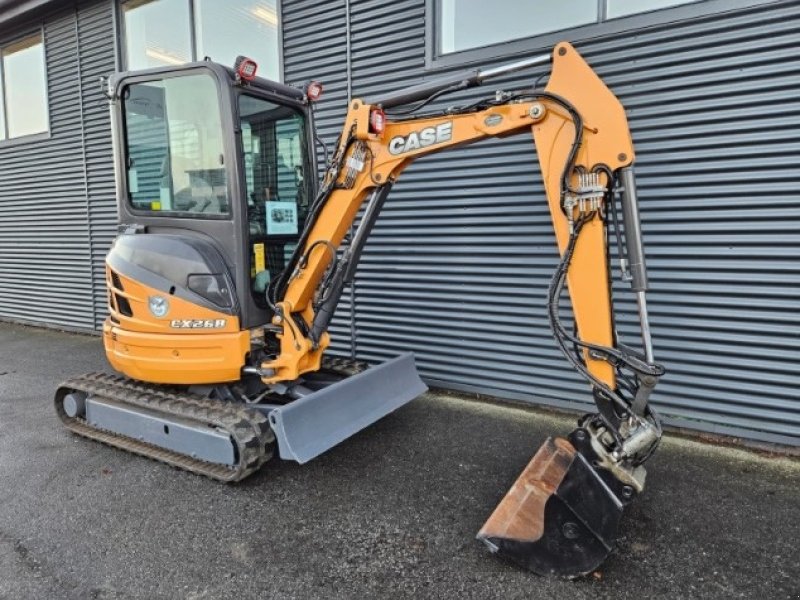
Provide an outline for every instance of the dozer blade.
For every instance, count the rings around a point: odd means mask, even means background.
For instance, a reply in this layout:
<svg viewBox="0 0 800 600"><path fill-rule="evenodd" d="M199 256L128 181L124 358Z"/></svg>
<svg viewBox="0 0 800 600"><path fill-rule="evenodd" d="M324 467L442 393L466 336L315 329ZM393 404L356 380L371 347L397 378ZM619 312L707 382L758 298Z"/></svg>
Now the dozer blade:
<svg viewBox="0 0 800 600"><path fill-rule="evenodd" d="M333 384L284 406L272 410L269 414L269 419L278 441L280 457L287 460L294 460L302 464L312 459L422 394L428 389L418 375L412 353L406 353L394 359Z"/></svg>
<svg viewBox="0 0 800 600"><path fill-rule="evenodd" d="M477 535L493 552L539 575L579 576L593 571L612 550L623 509L623 504L594 470L584 456L577 451L570 442L562 438L548 438L516 481Z"/></svg>

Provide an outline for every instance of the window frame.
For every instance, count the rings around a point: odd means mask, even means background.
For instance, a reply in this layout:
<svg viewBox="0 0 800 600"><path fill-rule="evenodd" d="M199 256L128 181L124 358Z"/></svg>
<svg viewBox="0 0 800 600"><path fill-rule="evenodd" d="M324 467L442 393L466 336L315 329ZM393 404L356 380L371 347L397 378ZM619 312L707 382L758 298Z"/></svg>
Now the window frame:
<svg viewBox="0 0 800 600"><path fill-rule="evenodd" d="M114 0L116 37L118 49L118 66L121 71L128 71L127 37L124 6L132 0ZM277 38L278 52L277 52L279 83L283 83L285 79L284 66L282 0L276 0L277 26ZM189 13L190 54L191 60L188 64L202 60L203 58L198 58L197 35L198 24L196 18L195 0L183 0L188 3ZM164 68L162 66L153 68ZM161 0L151 0L157 2ZM232 67L234 65L224 65Z"/></svg>
<svg viewBox="0 0 800 600"><path fill-rule="evenodd" d="M307 212L316 194L316 186L317 166L313 156L313 146L314 142L313 129L313 117L311 111L306 111L300 102L291 102L286 99L276 102L275 98L261 90L237 87L234 93L231 105L235 107L234 120L234 127L237 132L236 138L236 157L241 166L239 180L240 188L246 192L246 182L244 152L241 130L241 118L239 109L241 97L246 96L274 104L290 107L303 115L303 142L305 153L303 162L304 174L304 183L306 190L308 204L305 208ZM272 234L270 239L279 239L296 237L296 234ZM298 208L298 217L300 212Z"/></svg>
<svg viewBox="0 0 800 600"><path fill-rule="evenodd" d="M119 157L124 174L123 180L124 200L128 212L135 216L162 218L197 219L219 221L230 221L234 215L233 200L235 196L231 181L236 178L235 166L231 164L238 160L234 147L232 151L229 132L233 130L233 124L230 119L230 110L231 96L222 89L220 74L215 69L203 64L187 63L193 67L176 73L175 67L158 67L159 70L127 79L124 86L119 86L120 104L119 132L122 150ZM225 162L226 184L226 193L229 209L223 213L197 213L189 211L168 211L141 209L134 206L131 197L128 169L124 167L129 153L126 131L127 125L127 117L121 95L128 86L204 73L210 75L217 89L217 97L223 134L223 154Z"/></svg>
<svg viewBox="0 0 800 600"><path fill-rule="evenodd" d="M44 24L42 23L37 26L28 28L10 38L4 39L0 45L0 110L3 114L3 139L0 139L0 147L14 146L42 140L47 140L52 137L51 124L48 67L47 47L45 40ZM35 36L39 37L42 46L43 58L44 91L46 130L15 137L9 137L8 133L9 127L7 112L5 69L3 61L3 49Z"/></svg>
<svg viewBox="0 0 800 600"><path fill-rule="evenodd" d="M598 0L599 18L597 22L480 47L447 53L439 53L439 29L441 0L426 0L425 16L425 71L443 70L456 66L463 66L499 58L517 56L538 51L547 51L555 44L566 39L578 43L599 37L628 31L734 11L755 6L780 3L784 0L704 0L608 19L606 15L607 0Z"/></svg>

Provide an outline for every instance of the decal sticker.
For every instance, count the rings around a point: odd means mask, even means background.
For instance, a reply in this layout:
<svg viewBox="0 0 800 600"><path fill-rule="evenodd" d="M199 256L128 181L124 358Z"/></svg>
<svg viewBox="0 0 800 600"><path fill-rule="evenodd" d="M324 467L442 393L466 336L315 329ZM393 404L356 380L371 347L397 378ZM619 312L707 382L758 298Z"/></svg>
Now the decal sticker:
<svg viewBox="0 0 800 600"><path fill-rule="evenodd" d="M395 136L389 143L388 149L391 154L396 155L427 147L432 145L441 143L452 139L452 135L453 121L448 121L435 126L427 127L419 131L410 133L406 136Z"/></svg>
<svg viewBox="0 0 800 600"><path fill-rule="evenodd" d="M487 116L484 120L484 124L489 127L496 126L500 124L503 120L503 116L499 114L494 113Z"/></svg>
<svg viewBox="0 0 800 600"><path fill-rule="evenodd" d="M253 245L254 263L254 268L256 274L266 269L265 250L265 244L261 243L257 243Z"/></svg>
<svg viewBox="0 0 800 600"><path fill-rule="evenodd" d="M295 202L275 201L268 201L266 204L266 223L268 235L281 234L298 234L298 219L297 206Z"/></svg>
<svg viewBox="0 0 800 600"><path fill-rule="evenodd" d="M129 176L128 181L129 192L133 194L139 192L138 176L138 171L134 168L130 168L128 172Z"/></svg>
<svg viewBox="0 0 800 600"><path fill-rule="evenodd" d="M226 324L226 319L211 319L207 320L199 319L182 319L178 320L172 320L170 324L171 328L188 329L213 329L224 328Z"/></svg>
<svg viewBox="0 0 800 600"><path fill-rule="evenodd" d="M166 298L159 296L150 296L148 299L148 307L153 315L158 318L163 318L169 310L169 304Z"/></svg>

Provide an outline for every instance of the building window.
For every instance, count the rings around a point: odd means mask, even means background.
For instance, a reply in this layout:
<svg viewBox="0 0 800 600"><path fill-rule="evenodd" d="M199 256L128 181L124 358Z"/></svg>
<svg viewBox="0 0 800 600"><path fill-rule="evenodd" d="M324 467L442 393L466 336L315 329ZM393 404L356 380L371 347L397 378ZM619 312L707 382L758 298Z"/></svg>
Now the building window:
<svg viewBox="0 0 800 600"><path fill-rule="evenodd" d="M189 25L190 19L190 7L186 0L132 0L123 6L125 30L127 69L134 70L170 65L179 65L193 60Z"/></svg>
<svg viewBox="0 0 800 600"><path fill-rule="evenodd" d="M231 66L239 54L255 59L259 66L259 75L274 80L280 80L278 0L132 0L123 3L125 36L126 68L130 70L180 64L207 57L216 62Z"/></svg>
<svg viewBox="0 0 800 600"><path fill-rule="evenodd" d="M230 0L223 2L216 0L195 0L195 27L199 59L208 56L214 61L232 66L237 56L244 55L256 61L259 67L259 75L275 81L280 81L278 21L276 0Z"/></svg>
<svg viewBox="0 0 800 600"><path fill-rule="evenodd" d="M598 0L574 0L570 2L554 2L545 10L536 10L542 3L535 0L493 0L489 2L482 0L440 0L439 37L440 42L439 53L444 54L490 45L590 23L596 22L598 18ZM529 15L524 18L509 18L514 15Z"/></svg>
<svg viewBox="0 0 800 600"><path fill-rule="evenodd" d="M606 14L609 19L666 8L674 6L699 1L697 0L607 0L607 5Z"/></svg>
<svg viewBox="0 0 800 600"><path fill-rule="evenodd" d="M437 6L437 19L438 55L448 54L595 23L615 18L698 1L694 0L578 0L545 2L537 0L436 0Z"/></svg>
<svg viewBox="0 0 800 600"><path fill-rule="evenodd" d="M0 48L0 139L9 139L48 132L48 123L47 91L44 47L41 34L38 34Z"/></svg>

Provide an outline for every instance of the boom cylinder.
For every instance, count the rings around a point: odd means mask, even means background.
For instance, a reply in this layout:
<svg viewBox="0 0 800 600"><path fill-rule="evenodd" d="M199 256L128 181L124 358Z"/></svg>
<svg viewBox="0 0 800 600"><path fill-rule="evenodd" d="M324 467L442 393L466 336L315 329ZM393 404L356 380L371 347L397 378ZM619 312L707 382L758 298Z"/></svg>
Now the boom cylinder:
<svg viewBox="0 0 800 600"><path fill-rule="evenodd" d="M549 53L482 70L473 69L427 81L420 84L390 93L382 97L376 99L371 103L380 105L384 108L388 109L426 99L434 94L449 88L463 89L481 85L485 80L534 66L548 63L551 59Z"/></svg>
<svg viewBox="0 0 800 600"><path fill-rule="evenodd" d="M334 276L327 289L323 291L323 301L315 309L315 315L309 331L309 337L316 343L327 329L332 319L346 284L351 283L364 246L392 186L390 182L374 189L357 229L348 248L344 251Z"/></svg>

